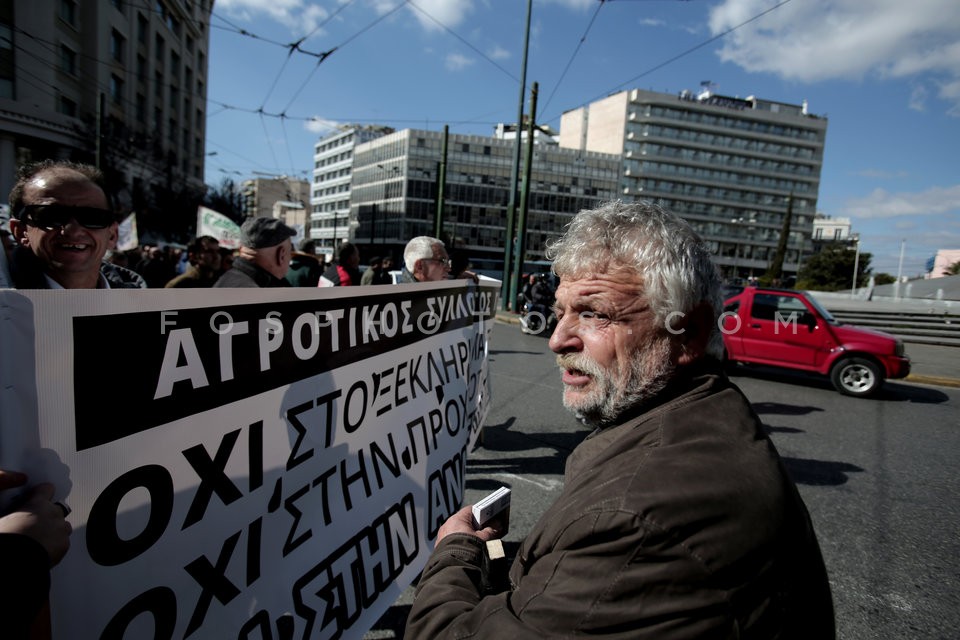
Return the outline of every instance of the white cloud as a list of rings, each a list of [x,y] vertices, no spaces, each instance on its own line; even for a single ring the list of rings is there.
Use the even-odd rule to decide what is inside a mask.
[[[848,201],[843,208],[845,214],[862,219],[892,218],[899,216],[910,216],[940,214],[960,211],[960,184],[949,187],[934,187],[922,192],[911,193],[907,192],[891,193],[879,188],[866,197]]]
[[[451,71],[460,71],[474,64],[474,60],[458,53],[448,54],[445,61],[445,67]]]
[[[411,6],[409,9],[423,28],[429,31],[443,29],[438,22],[444,26],[452,29],[462,24],[473,10],[473,0],[414,0],[416,7]],[[384,1],[380,3],[392,7],[396,6],[398,0],[390,2]]]
[[[302,0],[216,0],[215,10],[234,18],[249,22],[255,22],[260,16],[266,16],[288,28],[294,35],[305,35],[314,31],[317,25],[329,16],[328,10],[314,3],[307,4]]]
[[[899,0],[798,0],[786,4],[727,35],[718,53],[722,61],[735,63],[748,71],[774,73],[786,79],[810,83],[833,79],[859,79],[869,75],[880,77],[909,78],[935,86],[941,99],[960,106],[960,12],[956,0],[916,0],[910,3]],[[714,35],[737,26],[771,8],[770,0],[725,0],[710,11],[709,26]]]
[[[657,27],[666,25],[664,20],[649,18],[644,18],[639,21],[639,25],[644,26]]]
[[[504,60],[508,59],[512,56],[509,51],[498,45],[494,45],[492,49],[488,54],[489,57],[494,60]]]
[[[340,125],[339,122],[322,118],[317,116],[315,116],[304,123],[304,129],[315,134],[324,134],[331,131]]]

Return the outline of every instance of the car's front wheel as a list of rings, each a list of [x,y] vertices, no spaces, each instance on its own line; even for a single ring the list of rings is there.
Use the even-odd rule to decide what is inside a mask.
[[[830,375],[833,386],[842,394],[859,397],[866,397],[876,394],[883,382],[883,376],[879,366],[869,359],[854,357],[849,357],[838,361],[833,367]]]

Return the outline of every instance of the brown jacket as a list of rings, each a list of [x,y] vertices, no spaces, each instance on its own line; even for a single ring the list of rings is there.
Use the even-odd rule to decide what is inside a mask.
[[[437,547],[423,572],[407,625],[407,639],[486,638],[501,640],[542,640],[580,636],[626,639],[761,638],[832,639],[835,635],[831,595],[822,557],[806,508],[759,420],[740,391],[709,364],[677,380],[660,398],[660,404],[616,426],[591,434],[567,460],[564,492],[535,525],[520,548],[510,571],[511,590],[483,597],[479,588],[484,547],[477,538],[464,534],[448,535]]]

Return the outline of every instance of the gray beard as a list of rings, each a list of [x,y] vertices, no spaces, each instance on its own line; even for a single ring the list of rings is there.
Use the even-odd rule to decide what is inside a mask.
[[[619,417],[632,408],[648,401],[662,391],[673,376],[676,367],[671,360],[671,346],[668,339],[654,339],[643,349],[634,354],[624,375],[613,374],[602,368],[593,360],[581,354],[562,354],[557,357],[559,367],[579,370],[589,375],[593,382],[594,388],[588,397],[569,402],[565,393],[563,398],[564,406],[589,426],[604,428],[616,424]]]

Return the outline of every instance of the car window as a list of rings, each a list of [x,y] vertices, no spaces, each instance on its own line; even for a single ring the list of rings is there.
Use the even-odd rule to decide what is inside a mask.
[[[801,299],[796,296],[758,293],[754,296],[754,300],[750,315],[755,319],[774,321],[788,320],[793,315],[798,316],[808,310]]]

